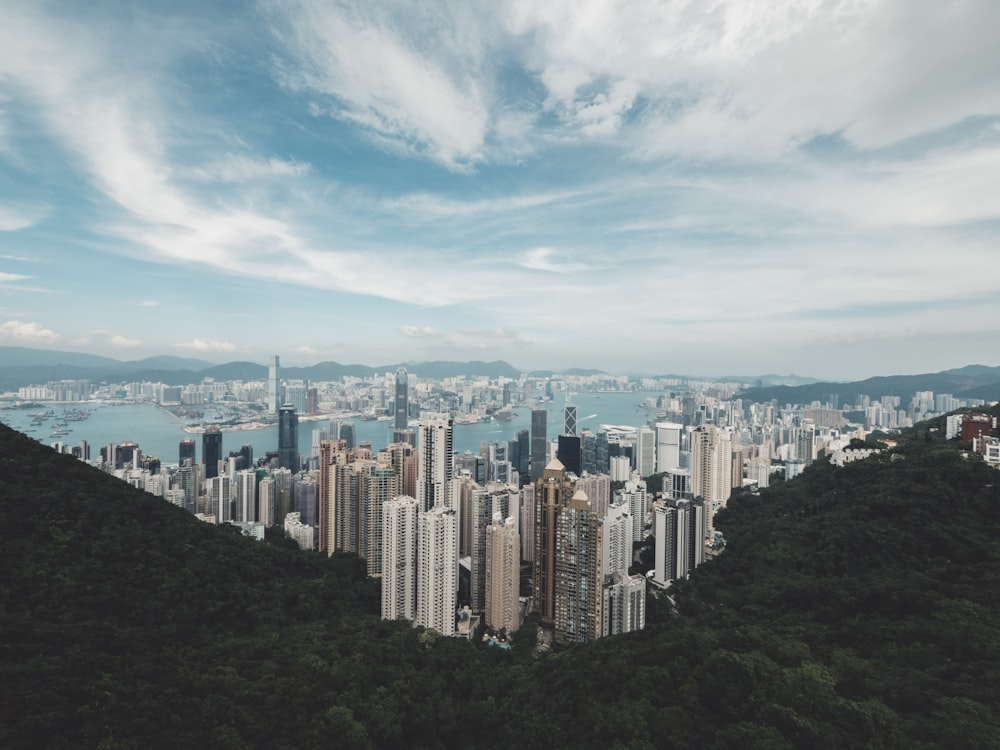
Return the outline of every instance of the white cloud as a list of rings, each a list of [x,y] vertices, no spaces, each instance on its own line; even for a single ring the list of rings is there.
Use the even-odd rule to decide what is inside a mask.
[[[190,342],[175,344],[176,348],[183,349],[187,349],[202,352],[218,351],[227,352],[232,352],[237,350],[236,345],[230,342],[224,342],[212,340],[205,340],[197,338]]]
[[[461,24],[461,11],[456,7],[437,10],[431,5],[405,12],[405,5],[395,9],[396,15],[372,3],[345,8],[308,0],[273,4],[280,12],[277,26],[293,62],[278,72],[278,79],[289,88],[324,96],[328,103],[322,107],[332,115],[368,130],[376,140],[389,147],[426,155],[454,170],[481,161],[490,120],[488,98],[475,73],[485,49],[475,54],[471,44],[459,41],[474,26]]]
[[[160,302],[158,300],[154,300],[146,299],[147,300],[142,300],[138,303],[140,307],[154,307],[159,306]]]
[[[26,343],[49,344],[58,341],[61,337],[51,329],[47,329],[34,322],[23,322],[19,320],[11,320],[0,324],[0,341],[19,343]]]
[[[20,281],[32,278],[31,276],[25,276],[27,275],[8,273],[4,272],[0,272],[0,284],[10,282]]]
[[[115,335],[108,340],[114,346],[122,348],[134,348],[142,345],[142,340],[132,339],[119,335]]]
[[[319,350],[314,347],[307,345],[303,345],[294,349],[295,352],[311,356],[316,356],[320,354]]]
[[[292,160],[288,161],[276,158],[257,158],[243,154],[230,154],[208,165],[191,170],[190,175],[196,179],[225,182],[239,182],[272,177],[299,177],[307,175],[312,168],[309,164]]]
[[[562,274],[575,273],[592,269],[586,264],[564,260],[559,257],[566,255],[550,247],[540,247],[523,252],[518,260],[518,264],[524,268]]]
[[[440,338],[444,335],[437,331],[436,331],[429,326],[421,327],[407,325],[399,327],[399,331],[405,336],[413,338]]]
[[[11,232],[15,232],[32,227],[44,217],[47,211],[40,208],[28,210],[7,206],[0,205],[0,231]]]

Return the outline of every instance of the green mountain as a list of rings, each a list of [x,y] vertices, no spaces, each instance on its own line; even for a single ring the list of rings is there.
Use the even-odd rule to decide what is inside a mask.
[[[378,591],[353,556],[324,557],[252,541],[198,521],[188,514],[0,426],[0,529],[0,748],[311,748],[331,747],[442,748],[889,748],[996,747],[1000,722],[1000,474],[943,440],[940,420],[904,434],[897,449],[841,469],[816,463],[799,478],[754,495],[738,493],[718,518],[729,547],[672,590],[673,600],[649,598],[646,631],[535,656],[531,623],[517,633],[510,653],[377,619]]]
[[[815,400],[827,401],[835,394],[841,405],[856,403],[859,395],[867,395],[872,399],[880,399],[885,396],[900,396],[905,405],[917,391],[932,391],[936,394],[949,393],[956,397],[1000,400],[1000,367],[988,367],[980,365],[970,365],[965,367],[935,373],[876,377],[848,383],[821,382],[795,386],[784,385],[748,388],[740,393],[737,397],[759,402],[765,402],[775,399],[780,403],[807,404]]]

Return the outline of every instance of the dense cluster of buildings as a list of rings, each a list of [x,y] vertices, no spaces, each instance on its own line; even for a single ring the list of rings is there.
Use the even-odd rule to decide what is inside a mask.
[[[647,588],[661,589],[686,576],[725,543],[713,521],[736,487],[766,487],[776,472],[790,479],[823,455],[841,464],[868,455],[869,449],[849,446],[867,428],[897,424],[937,408],[955,406],[953,399],[919,392],[904,411],[897,398],[862,399],[844,409],[830,402],[794,406],[743,402],[727,384],[691,384],[673,390],[656,381],[663,393],[645,398],[648,419],[644,425],[602,425],[598,431],[580,429],[576,407],[566,398],[560,435],[547,435],[547,410],[531,407],[566,387],[555,378],[538,381],[499,379],[449,383],[447,389],[416,382],[403,368],[368,382],[344,378],[345,383],[310,385],[282,380],[276,356],[262,385],[205,383],[201,396],[221,400],[251,392],[278,426],[278,449],[257,457],[249,444],[224,455],[222,430],[210,426],[200,435],[201,461],[194,437],[180,441],[177,464],[163,465],[133,443],[107,444],[93,460],[106,470],[211,522],[233,524],[262,539],[266,527],[279,527],[303,549],[357,554],[381,583],[382,617],[407,620],[446,635],[472,635],[479,621],[493,632],[514,633],[528,612],[536,612],[558,642],[581,642],[644,627]],[[393,421],[392,441],[383,447],[357,442],[349,424],[334,434],[325,426],[315,430],[309,451],[300,451],[298,421],[303,410],[346,397],[353,407]],[[483,442],[478,454],[454,451],[455,420],[485,413],[498,415],[514,407],[531,409],[530,427],[509,440]],[[972,413],[948,418],[948,435],[973,441],[986,460],[1000,464],[1000,450],[991,416]],[[652,570],[635,565],[638,548],[653,543]],[[89,445],[54,446],[90,461]],[[154,395],[184,398],[185,388],[179,394],[153,384],[148,390]],[[63,392],[81,396],[80,387],[63,382]]]

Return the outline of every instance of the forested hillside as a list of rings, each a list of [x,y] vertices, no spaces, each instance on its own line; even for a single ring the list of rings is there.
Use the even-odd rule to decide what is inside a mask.
[[[1000,721],[1000,475],[941,439],[941,431],[922,425],[908,434],[896,450],[842,469],[816,464],[798,479],[755,495],[737,495],[718,519],[730,546],[675,589],[676,609],[664,597],[651,606],[647,631],[535,657],[532,627],[524,628],[510,653],[449,639],[377,618],[377,587],[352,557],[327,558],[263,544],[199,522],[179,510],[0,426],[0,563],[0,748],[356,747],[886,748],[997,747]]]

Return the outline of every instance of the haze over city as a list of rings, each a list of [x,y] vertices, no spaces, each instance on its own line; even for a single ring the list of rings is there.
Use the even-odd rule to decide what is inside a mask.
[[[734,374],[789,372],[836,380],[1000,362],[1000,303],[996,294],[1000,174],[999,5],[985,1],[927,5],[894,2],[434,3],[330,3],[307,1],[240,4],[5,3],[0,26],[0,344],[89,352],[127,359],[168,353],[214,360],[344,361],[371,364],[439,359],[504,359],[521,368],[597,367],[616,372]]]

